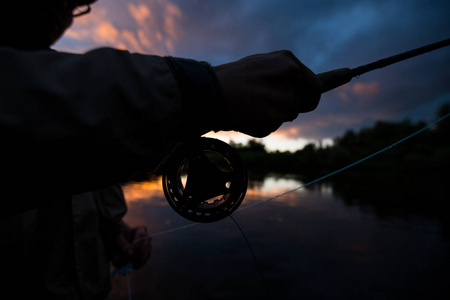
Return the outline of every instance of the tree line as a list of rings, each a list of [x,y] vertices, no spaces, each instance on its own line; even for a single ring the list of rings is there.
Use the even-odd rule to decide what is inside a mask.
[[[414,123],[408,120],[398,122],[379,121],[370,128],[364,128],[358,131],[349,130],[339,137],[335,138],[332,146],[322,147],[312,143],[295,152],[268,152],[263,143],[252,139],[246,144],[230,143],[241,155],[250,172],[266,174],[269,172],[285,174],[301,174],[319,172],[327,172],[341,168],[361,159],[395,143],[426,126],[426,123],[422,121]],[[353,169],[362,170],[403,171],[447,171],[450,166],[450,119],[446,118],[431,128],[354,167]],[[445,104],[438,110],[437,116],[442,117],[450,113],[450,104]]]

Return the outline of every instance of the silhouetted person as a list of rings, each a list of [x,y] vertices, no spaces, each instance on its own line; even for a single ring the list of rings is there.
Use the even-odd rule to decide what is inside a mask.
[[[247,57],[233,63],[212,67],[208,63],[178,58],[143,55],[105,48],[95,50],[82,55],[56,52],[49,48],[73,22],[75,8],[82,10],[94,0],[25,0],[3,2],[0,14],[0,121],[3,158],[6,162],[2,169],[5,178],[1,181],[2,201],[1,253],[4,260],[7,280],[2,280],[2,291],[10,291],[19,298],[27,296],[68,299],[95,299],[105,297],[110,289],[109,264],[114,257],[121,263],[131,262],[138,269],[150,256],[149,240],[130,246],[130,240],[147,235],[145,227],[130,229],[120,220],[127,210],[120,185],[137,173],[154,171],[175,145],[190,136],[214,130],[235,130],[257,137],[263,137],[276,130],[284,122],[294,120],[299,113],[315,110],[320,98],[321,82],[287,50]]]

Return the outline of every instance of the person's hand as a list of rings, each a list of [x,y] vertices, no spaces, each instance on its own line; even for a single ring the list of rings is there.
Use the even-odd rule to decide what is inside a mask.
[[[113,265],[117,268],[119,268],[130,263],[132,264],[134,269],[138,269],[145,265],[151,255],[152,248],[151,243],[151,238],[144,238],[148,235],[146,226],[141,226],[133,228],[127,228],[115,238],[115,245],[117,252],[115,256],[112,261]]]
[[[313,111],[317,106],[320,99],[322,87],[320,79],[309,69],[305,66],[289,51],[278,51],[266,54],[259,54],[246,57],[238,61],[213,67],[223,90],[224,102],[230,110],[225,117],[224,130],[235,130],[256,137],[264,137],[278,129],[284,122],[294,120],[299,113]]]

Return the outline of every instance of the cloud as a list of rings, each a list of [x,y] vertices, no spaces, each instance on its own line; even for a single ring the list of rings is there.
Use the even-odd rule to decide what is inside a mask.
[[[130,30],[122,30],[121,33],[121,41],[126,45],[126,49],[133,52],[144,53],[145,51],[140,40],[139,40],[134,32]]]
[[[350,83],[340,88],[336,92],[340,99],[345,103],[350,103],[352,98],[357,98],[356,101],[366,100],[370,100],[374,98],[379,94],[381,89],[379,83],[374,81],[375,82],[370,82],[366,83],[362,82]]]
[[[133,3],[129,3],[128,6],[128,10],[135,21],[139,24],[145,24],[146,19],[150,17],[150,9],[145,4],[141,4],[137,5]]]
[[[181,30],[178,25],[178,21],[182,14],[179,8],[175,5],[169,2],[165,5],[164,12],[165,12],[164,17],[164,31],[168,36],[169,37],[175,40],[179,37]]]
[[[117,3],[104,1],[97,2],[92,9],[92,13],[86,16],[76,19],[74,25],[67,31],[66,35],[57,45],[59,50],[78,52],[82,52],[97,47],[112,47],[129,50],[131,52],[135,52],[162,55],[170,55],[174,54],[176,41],[181,36],[180,21],[182,17],[182,13],[178,6],[169,0],[140,0]],[[72,47],[77,44],[76,48]],[[84,45],[84,49],[80,48]]]
[[[175,49],[174,45],[176,40],[180,37],[181,32],[179,23],[182,16],[182,14],[178,6],[168,1],[158,0],[156,1],[147,1],[147,4],[142,3],[138,4],[130,3],[128,5],[128,10],[131,16],[134,20],[137,26],[136,35],[136,45],[138,44],[141,50],[137,52],[143,52],[155,54],[173,54]]]
[[[375,96],[379,94],[380,90],[380,86],[379,86],[378,82],[373,82],[369,83],[356,83],[352,85],[352,91],[354,95],[361,98],[370,99],[374,98]]]
[[[101,44],[106,44],[117,45],[121,32],[116,28],[114,26],[111,22],[107,21],[102,21],[95,24],[97,25],[93,27],[92,35],[91,39],[95,39],[95,41]]]

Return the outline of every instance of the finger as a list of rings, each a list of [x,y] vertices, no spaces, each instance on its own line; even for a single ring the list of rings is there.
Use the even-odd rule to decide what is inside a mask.
[[[242,130],[242,133],[244,133],[257,138],[263,138],[271,134],[271,133],[276,131],[283,123],[284,122],[280,121],[273,124],[265,124],[264,127],[260,126],[256,128],[246,130]]]
[[[148,236],[148,232],[147,227],[142,225],[143,226],[141,226],[134,228],[132,237],[132,241],[135,241],[144,237]]]
[[[322,83],[316,74],[306,66],[291,53],[290,54],[293,61],[298,67],[298,72],[294,77],[297,82],[294,83],[295,89],[295,93],[298,103],[298,112],[308,112],[314,110],[318,106],[322,90]]]
[[[130,247],[130,243],[125,234],[120,234],[116,237],[115,242],[115,244],[121,253],[126,253]]]
[[[133,267],[136,269],[139,269],[145,265],[151,256],[151,252],[150,250],[146,250],[146,251],[142,253],[138,256],[139,255],[135,255],[132,260]]]
[[[301,93],[300,95],[301,99],[300,112],[308,112],[314,110],[318,106],[322,91],[322,83],[318,76],[308,68],[304,65],[301,69]]]
[[[152,243],[151,245],[152,239],[150,238],[143,240],[133,245],[133,255],[132,260],[133,266],[137,269],[143,266],[148,260],[151,256],[152,248]]]

